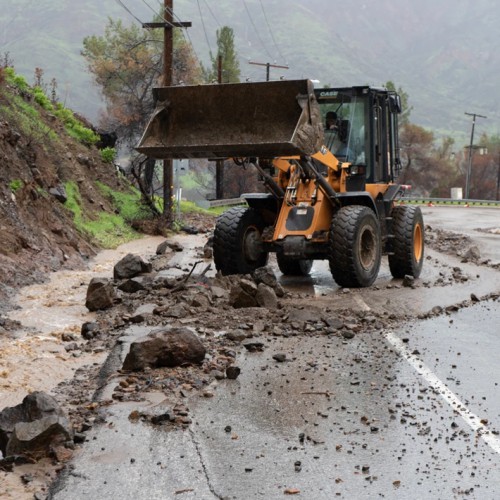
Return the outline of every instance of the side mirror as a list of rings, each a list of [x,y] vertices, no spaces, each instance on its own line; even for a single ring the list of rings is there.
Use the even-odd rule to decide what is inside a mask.
[[[392,94],[390,95],[389,96],[389,107],[391,112],[400,114],[402,111],[401,97],[397,94]]]

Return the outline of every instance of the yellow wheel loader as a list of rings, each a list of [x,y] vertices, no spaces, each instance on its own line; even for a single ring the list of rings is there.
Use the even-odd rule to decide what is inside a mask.
[[[267,263],[269,252],[275,252],[279,269],[286,275],[308,275],[314,260],[327,258],[334,280],[342,287],[369,287],[378,275],[382,254],[387,254],[392,275],[397,278],[420,276],[424,255],[424,224],[419,207],[397,204],[404,190],[395,182],[400,166],[398,138],[398,115],[401,111],[400,97],[394,92],[365,86],[346,88],[315,89],[309,80],[171,87],[154,89],[157,106],[137,149],[152,158],[231,158],[238,164],[254,164],[268,192],[243,195],[249,207],[233,207],[218,218],[214,234],[214,259],[216,267],[222,274],[249,273]]]

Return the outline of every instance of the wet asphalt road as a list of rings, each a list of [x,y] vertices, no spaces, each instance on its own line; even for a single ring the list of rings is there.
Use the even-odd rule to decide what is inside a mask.
[[[500,302],[486,301],[431,319],[414,321],[393,331],[376,331],[348,340],[324,337],[264,338],[265,350],[261,353],[240,352],[237,363],[243,370],[237,381],[225,380],[212,385],[213,398],[194,398],[188,402],[193,422],[189,430],[164,431],[127,420],[131,410],[138,408],[137,402],[110,406],[105,425],[94,428],[70,470],[53,489],[52,499],[140,499],[285,498],[289,495],[307,499],[355,498],[360,499],[385,498],[403,499],[454,498],[494,499],[500,498],[500,366]],[[460,264],[472,277],[469,283],[454,286],[395,290],[384,288],[390,279],[384,266],[377,284],[382,290],[362,290],[335,297],[335,307],[353,303],[362,309],[406,310],[416,315],[438,305],[445,307],[469,298],[471,293],[481,295],[500,290],[499,271]],[[458,231],[451,226],[457,224],[474,238],[476,227],[500,227],[500,213],[470,208],[466,219],[461,208],[424,209],[425,223]],[[320,267],[301,286],[319,302],[330,301],[336,286]],[[455,265],[459,260],[428,251],[433,263],[426,266],[422,279],[432,280],[441,264]],[[479,243],[496,261],[500,261],[500,236],[493,237]],[[159,394],[145,405],[164,411],[168,405]],[[285,353],[287,361],[279,363],[272,358],[276,353]]]

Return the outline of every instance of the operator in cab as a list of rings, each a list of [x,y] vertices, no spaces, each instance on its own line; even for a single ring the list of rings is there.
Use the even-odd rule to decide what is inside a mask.
[[[353,161],[354,152],[348,147],[347,143],[349,136],[349,124],[348,120],[339,120],[336,112],[332,111],[327,111],[325,118],[325,139],[326,145],[339,161],[347,162],[348,161]]]

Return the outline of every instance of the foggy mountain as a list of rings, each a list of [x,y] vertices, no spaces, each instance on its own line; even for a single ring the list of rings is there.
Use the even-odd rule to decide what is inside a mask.
[[[265,79],[265,66],[250,65],[249,61],[274,64],[290,68],[270,68],[271,79],[311,78],[319,81],[319,86],[382,85],[390,79],[409,94],[412,111],[411,120],[415,123],[452,136],[465,143],[470,132],[470,118],[464,115],[465,111],[486,115],[489,119],[478,122],[477,132],[498,133],[500,121],[500,90],[497,84],[500,74],[500,53],[497,48],[500,37],[500,4],[493,0],[353,0],[346,1],[329,0],[174,0],[175,13],[179,20],[193,22],[188,32],[198,58],[208,66],[210,50],[215,51],[215,31],[226,24],[234,29],[242,76],[253,81]],[[32,81],[35,67],[43,67],[47,83],[54,76],[59,84],[58,95],[67,105],[95,120],[102,104],[80,53],[84,36],[102,33],[108,16],[130,22],[138,22],[117,0],[76,2],[65,0],[0,0],[0,54],[9,52],[17,71]],[[160,0],[120,0],[140,22],[151,21],[154,12],[164,3]]]

